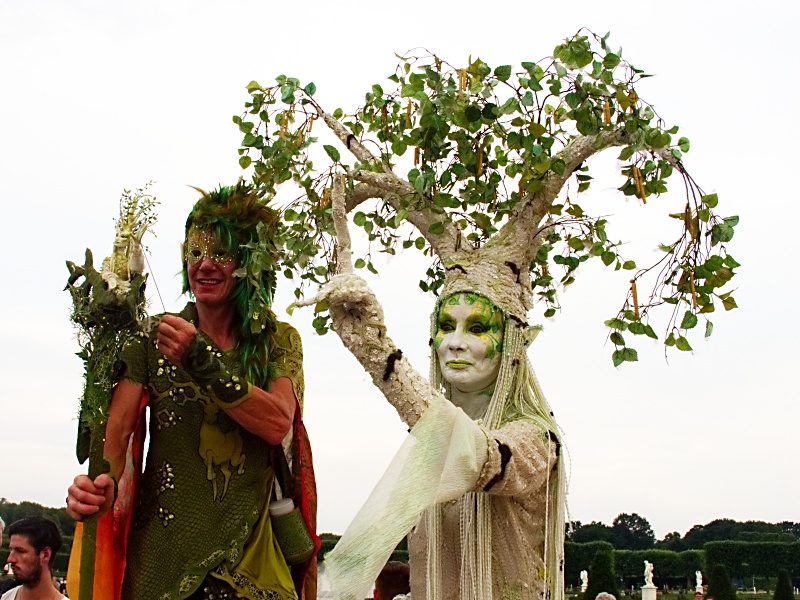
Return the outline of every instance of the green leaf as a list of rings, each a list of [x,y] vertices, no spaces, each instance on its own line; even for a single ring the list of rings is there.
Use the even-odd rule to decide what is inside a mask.
[[[494,74],[499,80],[503,81],[507,81],[511,74],[512,69],[511,65],[502,65],[504,66],[499,66],[494,70]]]
[[[628,324],[628,331],[635,335],[640,335],[644,334],[646,329],[644,324],[635,321]],[[627,314],[626,317],[627,319]]]
[[[636,269],[636,265],[634,261],[632,260],[627,260],[622,264],[622,268],[625,270],[632,270]]]
[[[493,103],[487,102],[481,112],[482,116],[488,120],[493,120],[497,119],[499,115],[499,111],[497,106]]]
[[[359,258],[355,261],[354,266],[354,268],[359,269],[363,268],[366,266],[366,262],[363,258]]]
[[[584,242],[580,238],[572,237],[567,242],[568,246],[574,250],[578,251],[582,251],[584,248]]]
[[[609,53],[604,57],[603,62],[603,66],[608,69],[613,69],[618,66],[621,60],[619,56],[613,53]]]
[[[616,332],[611,333],[610,336],[610,341],[616,345],[619,346],[625,346],[625,341],[623,337],[620,333],[615,331]]]
[[[401,157],[407,150],[407,145],[402,139],[398,139],[391,144],[392,152]]]
[[[715,208],[718,203],[718,195],[715,193],[711,194],[705,195],[701,197],[702,204],[703,203],[710,208]]]
[[[444,233],[445,228],[444,223],[440,222],[435,222],[428,227],[428,232],[432,234],[437,235]]]
[[[336,108],[333,113],[333,117],[338,120],[339,119],[343,116],[343,110],[340,108]]]
[[[281,86],[281,100],[287,104],[291,104],[294,100],[294,96],[296,89],[295,85],[290,84],[286,84]]]
[[[363,211],[359,211],[355,213],[354,218],[354,224],[360,227],[363,227],[366,222],[366,215]]]
[[[729,311],[733,309],[738,307],[733,297],[728,296],[722,299],[724,310]]]
[[[614,367],[618,367],[625,361],[624,356],[622,350],[617,350],[612,353],[612,360]]]
[[[610,251],[606,251],[601,255],[601,259],[605,266],[609,266],[615,261],[616,257],[615,253]]]
[[[635,150],[632,146],[624,147],[618,156],[619,160],[625,161],[629,159],[633,156]]]
[[[741,266],[731,255],[726,255],[726,256],[723,261],[724,264],[732,269]]]
[[[627,325],[623,320],[616,318],[607,320],[603,323],[608,327],[612,329],[616,329],[622,331],[627,330]]]
[[[544,317],[548,318],[552,318],[556,313],[556,309],[551,307],[546,310],[544,314]]]
[[[529,74],[534,80],[539,81],[544,77],[544,71],[541,66],[534,62],[522,62],[521,65]]]
[[[565,101],[570,108],[575,109],[581,103],[582,97],[581,95],[575,92],[570,92],[565,95],[564,98]]]
[[[683,152],[688,152],[690,148],[690,143],[689,139],[685,137],[681,137],[678,141],[678,146],[681,150]]]
[[[245,169],[249,167],[252,161],[252,160],[249,156],[245,155],[244,155],[239,158],[239,162],[241,169]]]
[[[665,346],[670,347],[675,346],[676,342],[675,338],[674,333],[670,333],[668,337],[666,338],[665,342]]]
[[[638,355],[637,351],[631,348],[622,348],[623,361],[634,362],[638,361]]]
[[[412,180],[413,186],[417,192],[421,194],[424,193],[426,185],[426,180],[424,176],[419,176]]]
[[[471,212],[470,215],[475,221],[476,225],[483,231],[490,231],[493,227],[491,220],[486,214],[482,213],[475,211],[477,212]]]
[[[676,348],[681,351],[692,351],[692,348],[689,343],[687,339],[683,336],[679,336],[675,343]]]
[[[538,123],[531,123],[528,128],[529,133],[536,139],[542,136],[548,130],[544,126]]]
[[[263,88],[254,80],[252,80],[247,86],[247,92],[251,94],[256,91],[263,91]]]
[[[693,313],[691,311],[687,310],[684,315],[680,326],[682,330],[683,329],[690,329],[696,326],[698,321],[697,316]]]
[[[721,242],[723,243],[728,242],[732,239],[734,232],[733,228],[724,222],[718,223],[711,228],[711,240],[712,246],[716,245]]]
[[[471,104],[465,108],[464,114],[469,122],[475,122],[481,120],[481,109],[477,105]]]
[[[306,94],[310,95],[308,96],[313,96],[316,91],[316,85],[312,82],[308,84],[303,88]]]
[[[705,332],[705,336],[706,338],[710,337],[713,331],[713,325],[711,321],[707,321],[706,324]]]
[[[330,158],[335,162],[340,161],[340,155],[338,150],[334,146],[328,145],[323,145],[324,149]]]

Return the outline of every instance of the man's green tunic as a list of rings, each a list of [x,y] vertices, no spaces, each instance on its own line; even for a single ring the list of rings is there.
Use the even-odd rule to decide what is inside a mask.
[[[267,509],[274,484],[268,444],[230,419],[181,368],[171,363],[157,350],[156,337],[159,317],[155,317],[148,334],[140,336],[124,350],[121,357],[127,368],[125,377],[146,386],[150,395],[149,450],[133,514],[122,595],[125,600],[169,600],[185,598],[215,579],[228,582],[241,598],[280,600],[296,599],[292,577],[274,538]],[[278,366],[278,375],[292,379],[298,400],[302,401],[302,352],[296,330],[281,322],[274,337],[270,357]],[[242,375],[234,351],[222,352],[222,359],[233,373]],[[179,315],[189,321],[197,322],[193,303]]]

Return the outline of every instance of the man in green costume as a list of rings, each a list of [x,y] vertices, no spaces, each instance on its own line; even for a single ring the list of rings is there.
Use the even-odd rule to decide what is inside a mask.
[[[67,512],[77,520],[113,509],[113,528],[118,539],[130,528],[120,597],[128,599],[240,598],[285,600],[315,597],[315,558],[290,570],[273,535],[267,507],[274,493],[274,457],[284,451],[291,464],[291,490],[314,537],[316,502],[310,450],[300,417],[303,397],[302,351],[299,335],[290,325],[277,321],[270,308],[275,286],[276,249],[272,240],[277,217],[258,194],[242,183],[202,195],[187,219],[183,256],[184,289],[196,299],[177,314],[155,316],[150,327],[121,352],[121,377],[113,392],[104,450],[112,471],[93,480],[80,474],[69,489]],[[150,442],[146,466],[139,483],[136,456],[141,454],[142,413],[145,405],[150,407]]]

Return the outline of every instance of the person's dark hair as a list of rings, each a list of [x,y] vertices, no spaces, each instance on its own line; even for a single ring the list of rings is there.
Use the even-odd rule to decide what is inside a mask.
[[[397,561],[390,561],[384,567],[375,582],[375,586],[378,596],[378,600],[392,600],[397,594],[405,594],[410,593],[409,564]]]
[[[43,517],[35,516],[21,519],[11,524],[8,529],[8,536],[20,535],[26,537],[27,541],[34,549],[38,553],[47,548],[51,548],[51,561],[60,549],[62,545],[62,537],[59,529],[55,522]]]

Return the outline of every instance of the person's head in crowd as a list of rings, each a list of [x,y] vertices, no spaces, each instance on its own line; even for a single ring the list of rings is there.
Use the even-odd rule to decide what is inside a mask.
[[[43,581],[49,584],[51,576],[50,572],[52,561],[62,545],[62,537],[57,525],[52,521],[43,517],[29,517],[17,521],[11,524],[8,529],[9,541],[9,554],[7,560],[18,583],[33,588]]]
[[[410,593],[410,574],[409,564],[397,561],[390,561],[384,567],[375,582],[374,600],[391,600],[398,595]]]

